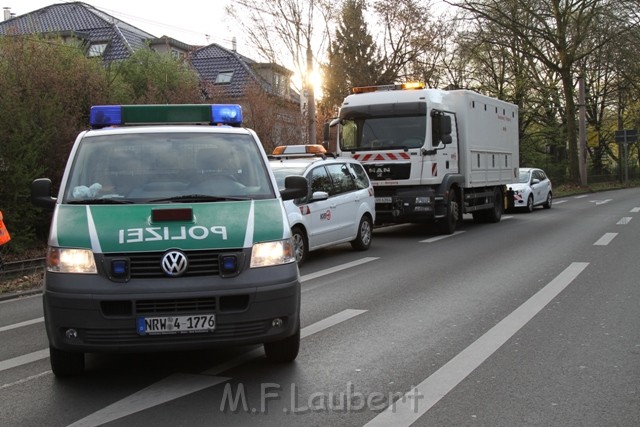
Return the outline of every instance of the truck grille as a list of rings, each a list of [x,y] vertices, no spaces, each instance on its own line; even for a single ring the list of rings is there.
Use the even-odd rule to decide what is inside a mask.
[[[398,180],[405,180],[410,178],[411,168],[411,163],[383,163],[379,164],[373,163],[367,163],[363,165],[371,181]]]

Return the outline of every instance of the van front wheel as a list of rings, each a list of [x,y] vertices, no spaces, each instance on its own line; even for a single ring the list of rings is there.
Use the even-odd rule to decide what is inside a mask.
[[[60,350],[50,346],[50,362],[53,373],[58,377],[65,377],[79,375],[84,371],[85,365],[85,357],[84,353],[70,352]]]
[[[279,341],[264,343],[264,348],[265,354],[268,360],[273,363],[282,363],[291,362],[296,359],[299,351],[300,343],[300,324],[298,320],[298,326],[296,332],[291,336]]]

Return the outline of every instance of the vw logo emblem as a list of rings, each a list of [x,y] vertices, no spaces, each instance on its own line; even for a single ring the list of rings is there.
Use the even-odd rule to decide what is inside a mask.
[[[188,264],[188,260],[186,256],[183,252],[177,251],[170,251],[165,254],[162,258],[161,263],[162,268],[166,275],[171,277],[175,277],[183,275],[187,270]]]

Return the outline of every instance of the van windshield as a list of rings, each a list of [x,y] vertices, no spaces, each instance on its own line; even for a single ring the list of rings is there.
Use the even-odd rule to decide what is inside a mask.
[[[251,135],[195,132],[191,133],[126,133],[106,135],[85,136],[78,148],[68,178],[63,201],[67,203],[144,203],[160,200],[171,202],[203,202],[234,199],[262,199],[275,197],[267,168],[255,141]]]

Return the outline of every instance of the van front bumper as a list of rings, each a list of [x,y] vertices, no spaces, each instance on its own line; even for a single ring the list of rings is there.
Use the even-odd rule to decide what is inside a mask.
[[[75,292],[69,292],[69,275],[48,274],[43,297],[46,330],[51,346],[64,351],[106,353],[187,350],[216,347],[255,344],[280,340],[293,335],[299,327],[300,299],[300,285],[297,275],[285,282],[256,286],[236,286],[232,289],[213,286],[211,290],[203,290],[201,286],[196,286],[197,290],[178,290],[173,286],[163,292],[140,292],[144,286],[138,284],[134,293],[124,292],[126,285],[118,292],[87,293],[76,291],[89,287],[78,285]],[[141,317],[154,317],[199,314],[215,314],[215,329],[210,332],[140,335],[137,330],[137,320]],[[162,283],[155,283],[153,289],[162,289]],[[188,284],[182,283],[185,289],[189,289]],[[61,287],[52,283],[59,282]]]

